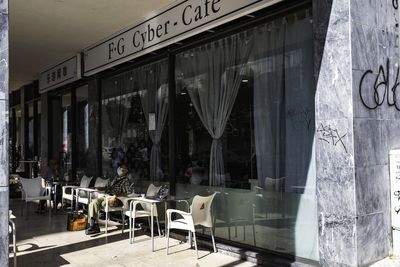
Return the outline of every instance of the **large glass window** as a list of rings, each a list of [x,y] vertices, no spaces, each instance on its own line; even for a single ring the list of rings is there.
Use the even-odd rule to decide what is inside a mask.
[[[208,194],[218,192],[214,203],[215,233],[217,237],[266,249],[318,261],[317,226],[315,176],[314,135],[315,131],[314,102],[315,87],[313,75],[312,26],[308,10],[302,10],[251,29],[178,54],[176,60],[176,127],[175,134],[177,177],[176,193],[180,195]]]
[[[15,113],[15,119],[14,117],[15,122],[14,123],[15,127],[14,131],[16,132],[14,134],[15,138],[15,142],[14,144],[16,153],[15,154],[15,161],[14,159],[15,164],[15,168],[16,172],[23,172],[25,168],[24,169],[24,164],[20,164],[20,162],[19,161],[23,159],[23,155],[24,151],[22,144],[23,133],[22,122],[22,114],[20,106],[18,106],[14,109]]]
[[[39,161],[40,163],[41,155],[41,120],[42,108],[41,102],[39,99],[37,102],[37,118],[36,122],[37,134],[37,139],[36,137],[37,143],[37,149],[36,154],[37,152],[37,158]]]
[[[72,176],[71,170],[72,172],[72,129],[71,106],[71,93],[68,93],[61,96],[62,117],[61,134],[61,151],[60,149],[61,154],[60,156],[61,164],[64,174],[64,178]]]
[[[52,121],[51,126],[52,124],[51,131],[52,133],[49,139],[51,140],[51,152],[49,160],[56,160],[59,162],[61,178],[67,180],[73,180],[72,173],[72,117],[71,92],[64,93],[58,94],[51,97],[51,111],[50,116]]]
[[[80,178],[86,172],[88,161],[89,139],[89,115],[88,92],[88,86],[86,85],[76,89],[76,142],[77,160],[76,162],[77,174]]]
[[[102,115],[103,175],[114,176],[118,167],[122,164],[126,164],[130,171],[131,178],[134,183],[141,181],[166,181],[168,173],[168,149],[166,124],[168,111],[168,105],[167,60],[162,60],[112,77],[104,80],[102,84]]]
[[[34,156],[34,121],[35,123],[34,116],[34,102],[32,102],[26,105],[27,108],[28,116],[27,122],[28,132],[27,131],[28,136],[27,140],[28,142],[27,146],[27,150],[25,153],[25,159],[29,160],[33,160]]]

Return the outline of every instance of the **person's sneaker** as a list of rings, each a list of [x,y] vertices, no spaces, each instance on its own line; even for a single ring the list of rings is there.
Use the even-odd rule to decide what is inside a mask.
[[[100,229],[98,224],[94,224],[94,225],[85,230],[85,234],[87,235],[91,235],[95,234],[100,233]]]

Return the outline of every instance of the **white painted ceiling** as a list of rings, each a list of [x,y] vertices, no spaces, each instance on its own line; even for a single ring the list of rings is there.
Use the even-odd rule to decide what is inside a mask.
[[[39,73],[48,67],[72,56],[86,47],[114,33],[147,17],[175,1],[173,0],[9,0],[10,42],[10,90],[15,90],[39,78]]]

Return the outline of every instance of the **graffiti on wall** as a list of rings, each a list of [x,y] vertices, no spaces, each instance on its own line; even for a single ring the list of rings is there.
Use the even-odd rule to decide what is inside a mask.
[[[389,107],[393,107],[400,112],[400,103],[397,102],[397,90],[400,84],[399,79],[399,67],[397,66],[396,74],[394,79],[391,83],[390,78],[390,61],[391,60],[387,59],[386,66],[380,65],[379,67],[378,74],[374,74],[373,70],[368,70],[363,74],[359,84],[359,93],[362,104],[367,108],[371,110],[374,110],[386,103]],[[375,80],[373,84],[365,82],[371,77]]]
[[[339,130],[330,126],[329,124],[325,125],[321,123],[317,129],[317,133],[319,134],[319,140],[323,141],[334,146],[342,146],[345,152],[347,153],[347,149],[345,143],[344,144],[344,139],[347,135],[347,133],[343,135],[339,133]]]

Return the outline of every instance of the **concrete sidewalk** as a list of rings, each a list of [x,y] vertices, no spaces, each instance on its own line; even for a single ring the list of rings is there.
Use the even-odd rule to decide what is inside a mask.
[[[60,212],[51,216],[47,214],[40,215],[34,214],[35,205],[30,206],[28,220],[20,216],[19,201],[13,201],[14,213],[17,217],[16,221],[17,229],[17,243],[18,249],[17,258],[19,267],[27,266],[31,267],[42,266],[133,266],[137,267],[142,266],[151,267],[160,266],[195,266],[245,267],[256,266],[256,264],[239,260],[237,258],[219,253],[212,253],[208,250],[199,248],[200,260],[196,259],[195,249],[190,249],[188,243],[181,243],[177,240],[170,239],[170,255],[166,256],[166,238],[155,236],[155,252],[151,252],[151,241],[149,236],[142,231],[136,231],[135,244],[129,244],[128,231],[122,234],[119,223],[112,223],[107,237],[104,233],[104,227],[102,233],[94,236],[86,236],[84,231],[74,232],[66,232],[66,216],[64,212]],[[12,252],[10,254],[10,266],[13,266]]]

